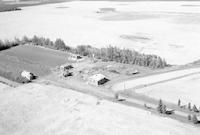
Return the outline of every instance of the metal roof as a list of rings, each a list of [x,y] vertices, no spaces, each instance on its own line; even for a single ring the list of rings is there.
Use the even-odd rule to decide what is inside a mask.
[[[91,80],[98,81],[103,79],[106,78],[103,74],[96,74],[88,78]]]

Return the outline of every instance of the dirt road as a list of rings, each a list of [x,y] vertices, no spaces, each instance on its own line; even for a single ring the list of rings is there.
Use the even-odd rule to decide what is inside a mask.
[[[200,73],[200,68],[190,68],[192,69],[187,69],[175,71],[170,72],[156,75],[149,76],[136,79],[125,81],[115,84],[110,88],[114,91],[120,91],[128,89],[136,89],[145,87],[157,84],[162,83],[169,81],[176,80],[174,79],[179,79],[185,77],[199,73]]]
[[[120,101],[115,100],[114,97],[115,92],[112,91],[108,89],[102,88],[97,88],[90,86],[87,84],[79,82],[78,85],[74,85],[71,83],[69,83],[65,80],[53,78],[48,78],[50,79],[45,78],[47,79],[38,81],[38,83],[47,83],[55,85],[61,87],[65,88],[69,88],[76,91],[91,95],[96,97],[100,100],[104,99],[112,102],[115,102],[133,107],[139,108],[142,109],[149,111],[153,114],[160,115],[159,112],[158,114],[156,107],[157,109],[158,100],[147,97],[142,95],[136,94],[133,96],[127,95],[123,93],[120,94]],[[187,110],[180,109],[177,105],[165,102],[164,103],[168,108],[176,110],[175,111],[175,113],[171,115],[161,115],[163,117],[167,117],[186,123],[191,124],[193,123],[188,122],[187,118],[188,114],[192,114],[194,113]],[[143,104],[147,104],[150,108],[150,109],[145,108]]]

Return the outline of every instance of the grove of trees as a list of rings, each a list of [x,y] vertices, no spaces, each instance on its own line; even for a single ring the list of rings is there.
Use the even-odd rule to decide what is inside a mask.
[[[104,61],[113,61],[127,64],[131,64],[148,67],[153,68],[163,68],[169,66],[164,59],[156,55],[149,55],[140,53],[134,50],[126,49],[121,49],[117,47],[110,46],[102,48],[95,48],[88,45],[86,46],[80,45],[82,46],[76,46],[78,47],[74,49],[74,53],[75,53],[86,56],[93,57],[98,59],[102,59]]]
[[[163,68],[169,66],[164,59],[156,55],[144,54],[138,52],[134,50],[126,49],[121,49],[117,47],[110,46],[102,48],[96,48],[89,45],[80,45],[75,48],[66,45],[64,41],[61,39],[56,39],[56,41],[55,42],[47,38],[42,37],[34,36],[31,38],[24,36],[21,40],[19,39],[15,39],[14,41],[10,41],[6,40],[7,41],[0,41],[0,51],[3,50],[8,49],[8,48],[22,44],[30,44],[38,46],[42,46],[57,50],[66,51],[94,58],[103,60],[104,61],[113,61],[127,64],[131,64],[148,67],[153,68]]]

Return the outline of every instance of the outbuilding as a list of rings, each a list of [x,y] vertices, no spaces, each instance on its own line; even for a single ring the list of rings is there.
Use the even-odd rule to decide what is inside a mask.
[[[73,66],[71,65],[65,64],[67,65],[61,65],[60,68],[63,72],[64,71],[69,70],[73,68]]]
[[[175,110],[174,109],[166,108],[166,114],[171,115],[172,113],[173,115]]]
[[[90,77],[89,76],[88,82],[89,84],[96,85],[96,86],[104,84],[110,80],[108,79],[102,74],[96,74],[94,75]]]
[[[139,74],[139,72],[136,68],[132,73],[133,75],[138,74]]]
[[[21,74],[22,77],[28,79],[30,81],[34,79],[34,74],[30,72],[26,71],[22,71]]]

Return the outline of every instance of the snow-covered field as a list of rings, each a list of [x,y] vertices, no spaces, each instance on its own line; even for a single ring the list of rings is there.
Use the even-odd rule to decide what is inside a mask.
[[[174,71],[169,72],[156,75],[153,75],[149,76],[136,79],[129,80],[117,83],[112,86],[112,90],[115,91],[123,91],[125,89],[132,89],[136,88],[140,86],[143,87],[141,86],[146,86],[150,87],[148,85],[154,84],[166,81],[169,81],[174,79],[181,78],[185,76],[193,74],[200,73],[200,68],[192,68],[190,69],[186,69],[182,70]],[[186,83],[185,85],[190,85]]]
[[[9,86],[4,84],[0,82],[0,90],[2,90],[9,87]]]
[[[199,99],[200,93],[200,73],[180,79],[168,82],[155,85],[141,89],[136,90],[137,93],[141,93],[148,96],[158,99],[162,99],[169,102],[173,102],[173,103],[177,104],[179,98],[180,100],[181,98],[182,103],[187,105],[190,101],[192,104],[196,104],[196,106],[200,106],[200,97]]]
[[[65,135],[63,134],[72,135],[142,135],[194,135],[200,132],[199,128],[162,117],[153,115],[145,111],[102,100],[98,101],[96,98],[69,90],[49,85],[37,84],[27,84],[14,89],[9,89],[0,93],[0,134],[5,135]]]
[[[64,39],[68,45],[72,45],[74,46],[82,44],[90,45],[98,47],[102,46],[106,46],[110,44],[122,47],[132,48],[145,53],[150,53],[157,54],[163,57],[171,64],[184,64],[199,59],[200,55],[199,51],[200,49],[200,40],[199,36],[200,32],[200,2],[120,2],[98,1],[94,2],[90,1],[76,1],[70,2],[56,4],[44,5],[28,7],[24,7],[22,11],[0,13],[0,38],[5,39],[17,37],[21,37],[25,35],[30,36],[36,35],[49,37],[53,39],[58,38]],[[113,8],[110,11],[105,9],[101,12],[100,8]]]

